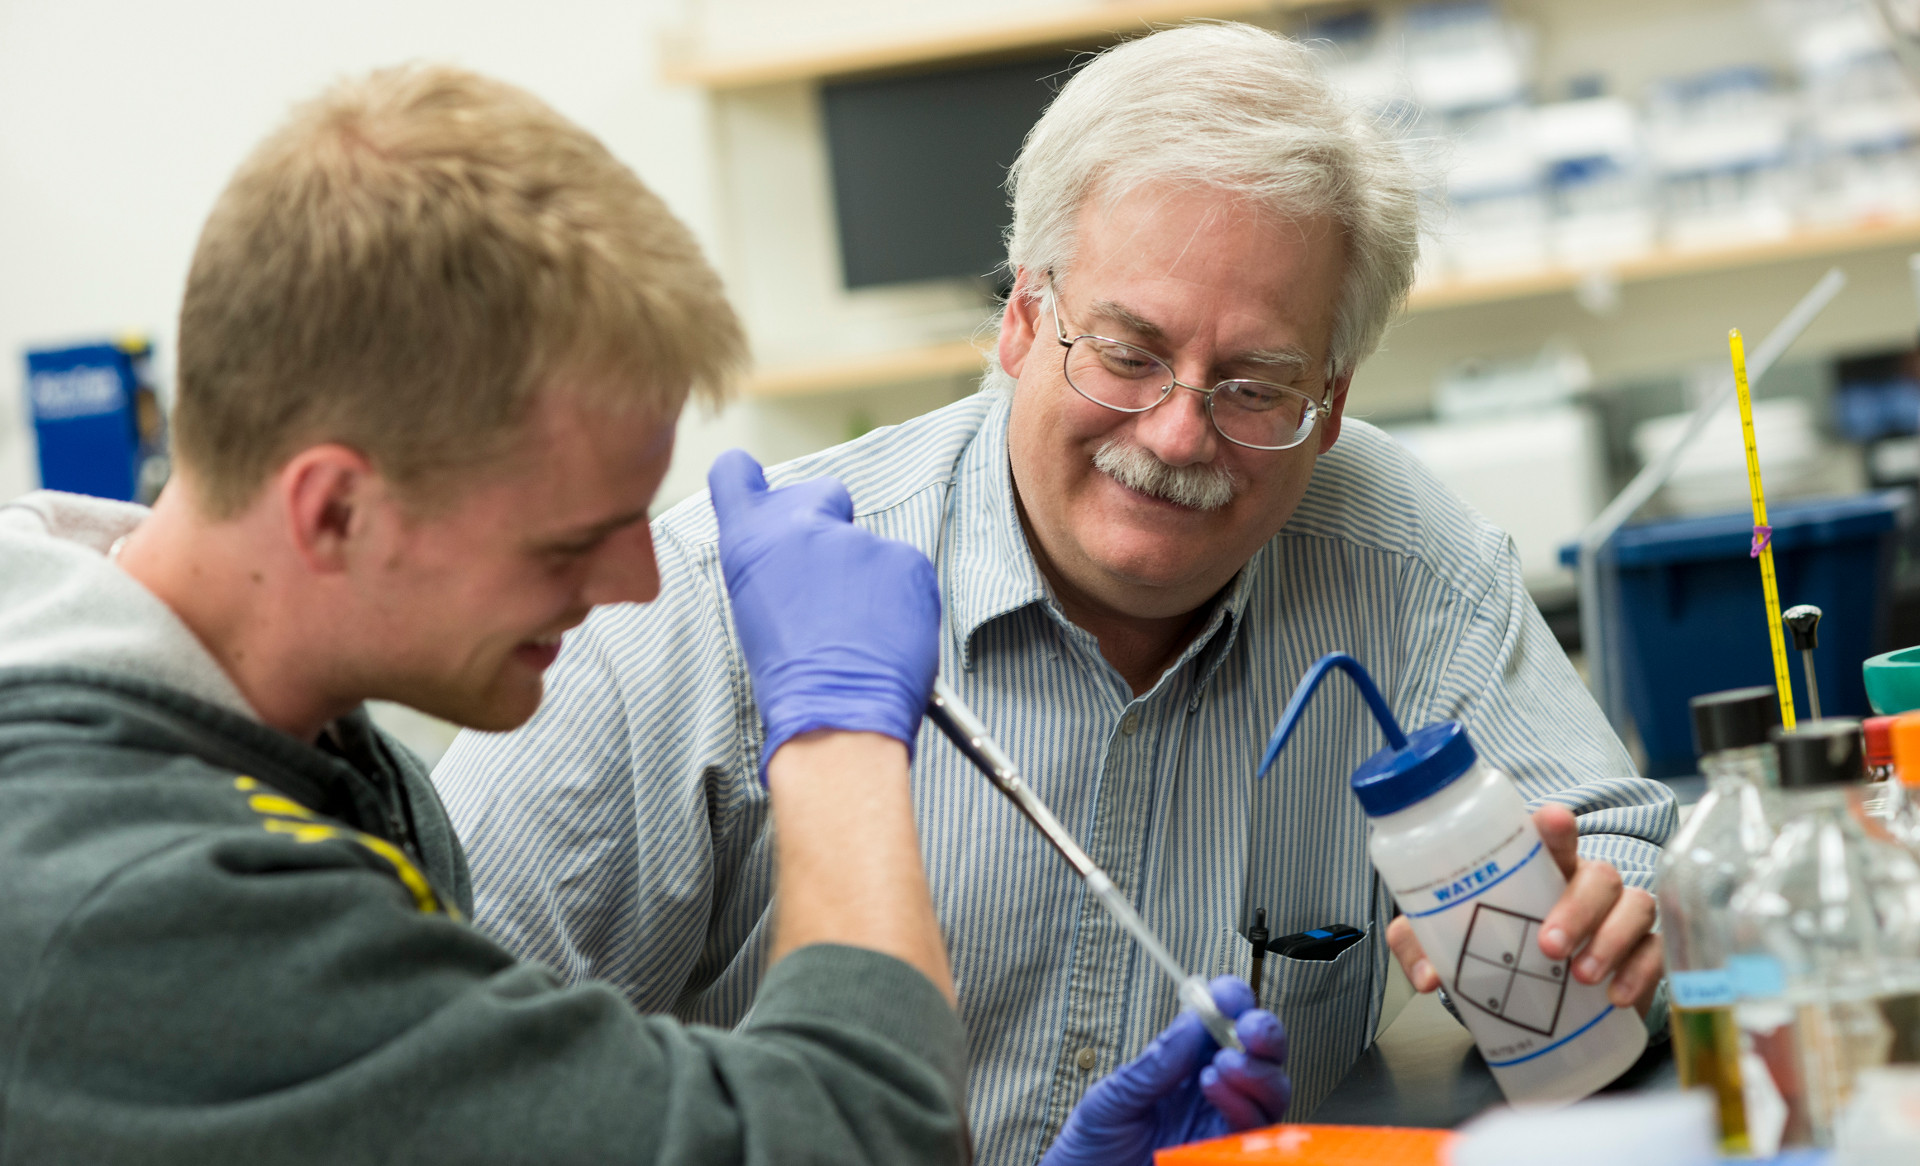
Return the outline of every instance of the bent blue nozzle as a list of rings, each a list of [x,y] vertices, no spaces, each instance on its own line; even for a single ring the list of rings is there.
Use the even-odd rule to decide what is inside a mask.
[[[1263,778],[1290,737],[1307,703],[1321,682],[1331,671],[1338,669],[1347,673],[1359,689],[1368,706],[1381,726],[1391,747],[1396,750],[1404,749],[1408,743],[1406,736],[1362,665],[1352,656],[1343,652],[1333,652],[1322,657],[1311,666],[1295,690],[1270,739],[1256,776]]]

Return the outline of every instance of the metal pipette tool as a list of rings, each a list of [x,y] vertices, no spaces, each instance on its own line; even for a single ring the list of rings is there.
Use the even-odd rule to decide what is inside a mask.
[[[1790,632],[1796,647],[1802,653],[1804,674],[1806,679],[1810,718],[1817,720],[1823,717],[1814,667],[1813,652],[1818,646],[1817,628],[1823,614],[1822,609],[1812,604],[1801,604],[1788,609],[1781,616],[1782,622]]]
[[[1217,1008],[1202,977],[1189,974],[1174,959],[1140,915],[1024,781],[1014,763],[989,734],[981,720],[942,679],[936,678],[927,716],[992,783],[1013,802],[1082,877],[1093,894],[1174,982],[1182,1005],[1196,1013],[1218,1044],[1244,1053],[1245,1049],[1228,1018]]]

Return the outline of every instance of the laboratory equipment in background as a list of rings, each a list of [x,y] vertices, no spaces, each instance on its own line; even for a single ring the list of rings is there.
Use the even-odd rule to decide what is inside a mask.
[[[1920,646],[1895,650],[1865,659],[1862,665],[1863,684],[1873,713],[1883,715],[1894,715],[1920,709]]]
[[[1817,605],[1799,604],[1781,613],[1782,624],[1791,635],[1795,649],[1800,652],[1803,666],[1809,719],[1819,720],[1822,716],[1817,676],[1815,671],[1813,651],[1818,648],[1818,626],[1823,613]]]
[[[1738,993],[1727,962],[1733,948],[1729,903],[1771,847],[1776,832],[1765,801],[1777,784],[1774,750],[1767,735],[1781,722],[1776,689],[1766,685],[1701,695],[1689,702],[1700,766],[1709,788],[1662,854],[1656,882],[1672,1007],[1670,1027],[1681,1089],[1704,1088],[1714,1097],[1720,1150],[1729,1155],[1750,1153],[1742,1078],[1740,1034],[1733,1015]]]
[[[1604,503],[1606,487],[1604,442],[1598,418],[1582,401],[1592,382],[1591,368],[1579,352],[1564,344],[1549,344],[1530,357],[1466,362],[1448,369],[1434,385],[1435,421],[1392,426],[1387,431],[1454,493],[1513,538],[1526,587],[1538,602],[1549,605],[1570,599],[1574,591],[1573,574],[1560,565],[1555,553],[1568,534],[1584,527]]]
[[[149,502],[157,495],[169,472],[165,416],[151,377],[152,343],[140,335],[121,340],[26,352],[27,396],[36,441],[41,485],[46,488],[119,500]]]
[[[1343,97],[1371,115],[1390,122],[1396,111],[1406,109],[1413,100],[1396,36],[1384,36],[1381,15],[1370,9],[1361,8],[1326,15],[1312,14],[1300,34],[1301,44],[1313,54],[1330,84]]]
[[[1839,436],[1862,447],[1868,482],[1876,488],[1914,484],[1920,480],[1920,401],[1920,352],[1905,350],[1859,354],[1838,358],[1834,363],[1833,422]]]
[[[1698,1092],[1595,1098],[1570,1108],[1545,1112],[1533,1107],[1495,1110],[1463,1126],[1452,1149],[1450,1166],[1593,1166],[1713,1166],[1715,1162],[1711,1105]]]
[[[1589,409],[1569,406],[1502,418],[1397,426],[1390,431],[1443,485],[1513,538],[1526,588],[1543,605],[1569,599],[1574,593],[1574,575],[1555,555],[1561,542],[1588,523],[1604,501],[1604,463],[1599,426]]]
[[[1868,784],[1875,785],[1895,778],[1895,761],[1892,729],[1898,718],[1893,716],[1874,716],[1862,720],[1864,756]]]
[[[1349,782],[1372,826],[1370,857],[1420,941],[1505,1096],[1512,1102],[1570,1103],[1612,1082],[1636,1061],[1648,1041],[1644,1025],[1632,1008],[1617,1008],[1607,1000],[1608,980],[1591,986],[1573,979],[1568,959],[1550,960],[1539,947],[1540,927],[1566,888],[1565,878],[1535,829],[1524,800],[1509,779],[1480,759],[1461,724],[1449,720],[1404,734],[1364,669],[1350,654],[1330,653],[1315,663],[1301,680],[1271,737],[1259,771],[1263,776],[1289,738],[1320,681],[1336,668],[1351,676],[1389,742],[1354,771]]]
[[[1622,98],[1597,96],[1535,106],[1531,124],[1534,154],[1546,171],[1551,203],[1550,249],[1554,263],[1582,270],[1599,268],[1646,253],[1656,244],[1657,224],[1649,172],[1635,108]]]
[[[1857,1079],[1853,1099],[1835,1128],[1835,1150],[1829,1166],[1909,1166],[1920,1161],[1920,1069],[1912,1066],[1887,1066],[1863,1071]]]
[[[1737,65],[1668,80],[1652,88],[1647,105],[1647,134],[1654,165],[1659,174],[1665,242],[1677,250],[1740,245],[1786,237],[1793,229],[1798,188],[1791,162],[1793,100],[1778,77],[1765,65]]]
[[[1544,169],[1535,151],[1531,107],[1526,100],[1534,61],[1532,30],[1505,19],[1497,5],[1480,2],[1445,2],[1410,5],[1400,16],[1402,61],[1411,100],[1421,111],[1422,127],[1452,144],[1441,195],[1448,206],[1430,246],[1448,272],[1459,275],[1489,277],[1538,270],[1550,262],[1551,200]]]
[[[1920,134],[1920,93],[1901,67],[1886,29],[1872,10],[1871,0],[1769,0],[1775,21],[1798,75],[1802,99],[1801,169],[1808,177],[1802,212],[1810,225],[1840,224],[1908,213],[1920,197],[1920,153],[1914,146]]]
[[[1533,62],[1531,29],[1505,19],[1498,6],[1485,0],[1441,0],[1409,6],[1403,13],[1405,67],[1412,94],[1426,109],[1445,114],[1495,107],[1525,98]]]
[[[1883,821],[1898,810],[1902,789],[1895,773],[1892,730],[1897,718],[1890,716],[1874,716],[1862,720],[1864,760],[1868,793],[1864,803],[1870,816]]]
[[[1423,248],[1430,276],[1495,279],[1540,270],[1593,270],[1658,252],[1749,246],[1808,228],[1828,229],[1912,215],[1920,206],[1920,96],[1867,0],[1765,0],[1759,27],[1780,51],[1652,81],[1641,96],[1609,94],[1605,75],[1577,75],[1550,89],[1541,74],[1540,36],[1520,6],[1463,0],[1379,7],[1308,16],[1299,32],[1316,47],[1336,85],[1394,127],[1444,175],[1428,195],[1442,206]]]
[[[1885,1064],[1920,1064],[1920,859],[1868,826],[1860,724],[1850,719],[1829,719],[1774,733],[1781,787],[1788,792],[1780,835],[1753,877],[1736,893],[1732,904],[1740,998],[1734,1010],[1748,1047],[1762,1065],[1742,1066],[1752,1151],[1771,1154],[1776,1129],[1783,1144],[1832,1145],[1836,1123],[1849,1102],[1860,1072]]]
[[[1859,454],[1848,445],[1832,442],[1823,436],[1813,403],[1793,396],[1753,401],[1752,412],[1756,440],[1769,498],[1781,499],[1852,494],[1865,489],[1866,479]],[[1737,411],[1728,410],[1715,417],[1683,455],[1656,502],[1674,515],[1709,514],[1750,504],[1741,421]],[[1690,420],[1690,414],[1676,414],[1643,421],[1633,428],[1631,448],[1642,464],[1651,464],[1675,444]]]
[[[1447,208],[1435,248],[1449,273],[1466,277],[1490,278],[1532,272],[1549,264],[1551,206],[1548,189],[1534,150],[1531,107],[1516,101],[1492,108],[1454,115],[1451,131],[1452,155],[1444,192]]]
[[[1888,730],[1893,756],[1893,775],[1881,792],[1876,812],[1894,838],[1920,857],[1920,714],[1884,719],[1892,722]]]
[[[1646,756],[1646,775],[1665,778],[1692,773],[1693,757],[1687,701],[1694,694],[1763,682],[1773,676],[1761,582],[1752,559],[1752,514],[1745,509],[1717,515],[1622,526],[1611,541],[1618,568],[1617,645],[1625,699]],[[1780,504],[1770,509],[1771,541],[1782,600],[1813,603],[1829,613],[1815,666],[1827,714],[1858,716],[1869,712],[1865,685],[1855,662],[1866,659],[1881,639],[1892,600],[1890,584],[1897,527],[1910,499],[1906,492],[1894,491],[1838,499]],[[1562,560],[1573,566],[1577,548],[1564,548]]]

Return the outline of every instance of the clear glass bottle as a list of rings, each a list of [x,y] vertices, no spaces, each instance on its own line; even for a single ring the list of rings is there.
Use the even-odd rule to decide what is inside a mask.
[[[1741,1043],[1733,1012],[1736,1001],[1727,961],[1732,945],[1728,904],[1773,843],[1775,832],[1766,799],[1777,784],[1775,753],[1767,734],[1781,721],[1777,691],[1768,685],[1706,694],[1690,701],[1697,757],[1709,787],[1663,854],[1656,881],[1672,1007],[1670,1024],[1680,1087],[1710,1089],[1716,1101],[1722,1154],[1752,1153],[1741,1070]]]
[[[1796,731],[1774,733],[1781,786],[1791,792],[1781,831],[1768,856],[1733,899],[1734,934],[1742,996],[1734,1011],[1746,1040],[1765,1063],[1786,1106],[1785,1141],[1828,1145],[1861,1070],[1889,1064],[1920,1064],[1920,863],[1867,814],[1863,750],[1858,721],[1829,719],[1804,723]]]

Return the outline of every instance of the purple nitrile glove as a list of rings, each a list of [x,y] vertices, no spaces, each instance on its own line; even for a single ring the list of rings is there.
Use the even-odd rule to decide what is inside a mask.
[[[1239,977],[1222,976],[1210,981],[1209,990],[1223,1013],[1235,1019],[1235,1030],[1248,1051],[1220,1050],[1197,1016],[1186,1012],[1163,1030],[1141,1055],[1095,1084],[1069,1116],[1061,1134],[1042,1159],[1041,1166],[1148,1166],[1155,1150],[1279,1122],[1292,1093],[1284,1065],[1287,1041],[1283,1026],[1274,1013],[1254,1008],[1253,990]]]
[[[901,740],[911,750],[931,695],[938,662],[940,599],[936,574],[925,554],[851,524],[852,502],[842,483],[824,477],[769,491],[760,465],[742,450],[721,454],[708,474],[719,534],[719,554],[735,624],[766,734],[760,777],[773,753],[792,736],[819,729],[877,732]]]

